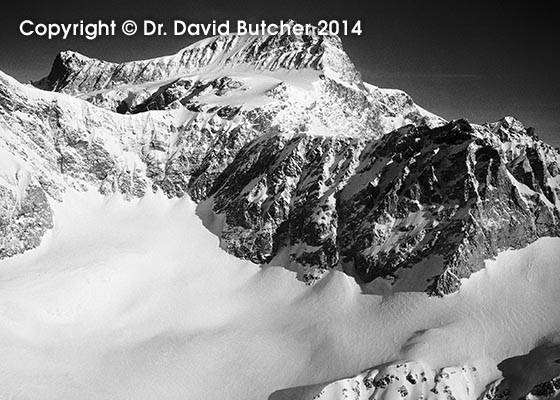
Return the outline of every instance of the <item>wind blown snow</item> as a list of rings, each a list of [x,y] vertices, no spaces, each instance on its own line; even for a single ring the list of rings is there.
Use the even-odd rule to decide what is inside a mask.
[[[363,293],[354,279],[336,270],[312,288],[304,285],[285,268],[257,265],[232,257],[219,248],[218,239],[203,226],[189,197],[170,200],[159,192],[129,203],[116,194],[107,198],[93,192],[79,193],[69,191],[61,204],[52,204],[56,215],[55,228],[47,235],[40,247],[0,262],[0,399],[169,399],[265,399],[285,389],[340,379],[376,365],[397,360],[418,360],[435,368],[453,365],[476,365],[480,372],[475,386],[479,392],[501,373],[495,367],[501,360],[526,353],[560,329],[560,239],[543,238],[521,251],[506,251],[463,284],[461,291],[443,298],[428,298],[424,293],[404,292],[382,296]]]

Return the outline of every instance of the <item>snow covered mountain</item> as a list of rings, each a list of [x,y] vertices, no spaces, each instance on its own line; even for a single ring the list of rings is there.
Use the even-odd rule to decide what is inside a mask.
[[[421,271],[398,288],[444,294],[458,290],[460,279],[483,267],[484,260],[511,246],[520,248],[542,236],[558,235],[558,154],[511,118],[481,128],[460,120],[447,123],[416,106],[405,93],[395,90],[383,90],[364,84],[337,40],[320,36],[299,38],[233,36],[208,39],[182,50],[175,56],[116,65],[65,52],[57,57],[50,75],[39,84],[78,96],[89,103],[4,83],[9,97],[17,99],[21,90],[34,95],[41,106],[26,110],[25,118],[35,117],[33,124],[47,130],[41,137],[49,149],[51,171],[44,178],[70,175],[71,187],[83,187],[87,182],[106,194],[117,190],[131,197],[141,196],[150,188],[160,188],[170,197],[188,194],[197,202],[204,201],[213,213],[226,215],[221,227],[215,229],[226,251],[257,263],[277,262],[297,271],[301,280],[311,284],[337,266],[367,282],[380,278],[395,280],[413,270]],[[9,126],[21,125],[17,115],[5,115]],[[40,241],[27,239],[13,248],[37,245]],[[10,146],[17,148],[21,135],[18,131]],[[37,135],[37,128],[20,128],[29,135]],[[432,268],[419,265],[430,256]],[[106,112],[87,103],[126,114]]]
[[[285,100],[288,105],[307,108],[306,114],[316,113],[321,122],[342,122],[331,120],[335,117],[351,120],[360,114],[362,126],[345,133],[355,134],[376,128],[375,123],[382,123],[386,132],[408,123],[423,123],[433,126],[440,124],[443,120],[415,105],[409,97],[401,91],[380,89],[365,83],[345,52],[338,37],[314,34],[299,36],[280,35],[276,36],[217,36],[200,41],[171,56],[119,64],[88,58],[75,52],[68,51],[60,53],[55,59],[50,75],[33,84],[38,87],[74,95],[100,106],[120,112],[139,112],[149,109],[162,109],[182,106],[195,111],[216,111],[221,107],[228,106],[233,110],[221,110],[227,114],[234,114],[237,107],[252,108],[278,100]],[[335,114],[332,106],[340,107],[339,113]],[[315,108],[328,108],[322,111]]]
[[[20,154],[23,161],[44,166],[42,179],[47,181],[63,176],[57,185],[48,184],[49,196],[56,198],[63,187],[84,188],[91,184],[102,193],[120,191],[129,196],[142,196],[149,187],[161,187],[168,196],[181,196],[187,193],[197,201],[205,199],[216,178],[233,160],[242,147],[265,134],[344,137],[376,137],[406,122],[433,125],[442,124],[443,120],[417,107],[407,95],[399,91],[385,91],[363,83],[353,65],[342,50],[339,38],[318,36],[310,37],[215,37],[195,44],[170,57],[118,65],[90,59],[68,52],[58,55],[49,76],[35,85],[74,94],[96,105],[115,111],[126,111],[128,115],[120,116],[65,96],[58,96],[31,90],[4,76],[2,82],[5,101],[3,116],[6,126],[6,148],[20,148],[21,141],[39,142],[39,155],[29,160],[29,154]],[[13,239],[6,243],[0,254],[13,254],[38,244],[40,240],[19,240],[11,233]],[[41,222],[39,230],[34,236],[40,236],[51,225]],[[29,220],[19,236],[32,225]],[[167,112],[141,112],[154,109]],[[18,107],[23,113],[11,113]],[[11,203],[17,203],[13,194]]]
[[[140,230],[151,226],[150,214],[172,227],[177,236],[199,235],[209,253],[236,267],[226,273],[206,257],[187,267],[176,261],[192,257],[162,226],[153,226],[154,253],[146,253],[138,280],[153,279],[160,255],[166,282],[193,272],[201,282],[194,292],[206,294],[207,286],[223,287],[226,294],[213,294],[222,305],[231,291],[239,302],[252,304],[251,292],[260,303],[254,312],[265,321],[250,334],[272,331],[284,320],[265,317],[277,306],[287,315],[349,318],[348,326],[340,331],[327,321],[311,324],[289,318],[281,340],[294,344],[292,333],[308,329],[312,334],[302,333],[306,358],[298,369],[257,385],[249,398],[268,393],[272,399],[515,398],[543,391],[557,395],[560,371],[548,354],[556,354],[560,320],[554,307],[558,302],[555,280],[544,284],[547,274],[553,274],[560,254],[542,244],[558,247],[560,208],[560,154],[513,117],[480,126],[461,119],[448,122],[417,106],[405,92],[365,84],[336,36],[234,36],[203,39],[171,56],[119,64],[93,59],[67,50],[56,57],[49,76],[26,86],[0,72],[0,266],[5,265],[7,288],[18,293],[42,287],[41,273],[80,287],[73,279],[72,265],[82,265],[99,285],[114,290],[114,309],[141,325],[155,317],[150,313],[131,316],[125,303],[143,307],[136,295],[111,283],[119,269],[103,249],[128,266],[126,255],[145,251],[151,244],[137,238],[131,221],[137,217]],[[75,323],[90,315],[103,319],[103,314],[76,293],[49,287],[51,307],[66,309],[64,296],[77,297],[78,308],[52,314]],[[197,319],[196,326],[166,326],[149,337],[137,337],[125,346],[143,346],[175,330],[196,336],[198,331],[215,333]],[[491,286],[500,286],[512,303],[517,289],[534,295],[536,299],[519,305],[519,315],[511,312]],[[71,229],[72,218],[80,218],[79,206],[99,210],[99,217],[83,210],[87,222],[98,218],[105,231],[83,223],[77,232]],[[121,205],[106,205],[107,212],[129,227],[111,226],[95,195],[96,191]],[[452,354],[471,333],[474,347],[483,344],[482,354]],[[62,393],[44,398],[105,397],[87,395],[94,383]],[[546,265],[533,283],[517,282],[531,263]],[[195,224],[193,200],[203,225],[219,239],[221,250]],[[263,288],[253,288],[257,265],[261,265],[271,299]],[[528,329],[524,338],[499,342],[508,329]],[[115,335],[112,324],[96,336],[85,322],[86,332],[102,342]],[[41,304],[13,303],[30,315],[42,314]],[[325,359],[309,336],[333,343]],[[62,238],[92,257],[72,253],[60,261],[66,245]],[[282,355],[273,352],[262,366],[285,366]],[[467,324],[474,319],[484,319],[484,338]],[[169,202],[175,202],[189,232],[175,218]],[[523,368],[541,371],[525,375],[522,385],[514,375]],[[173,299],[188,305],[186,292],[172,292]],[[252,288],[240,296],[229,281]],[[455,321],[446,316],[455,306],[462,311]],[[245,307],[232,306],[232,312],[248,318]],[[445,356],[437,357],[437,342],[445,343]],[[38,276],[17,270],[20,265],[40,272]],[[215,325],[223,327],[227,320],[220,311]],[[26,321],[6,320],[1,323],[28,326]],[[59,332],[48,323],[48,340]],[[22,345],[10,330],[7,341]],[[208,399],[226,392],[214,387]],[[528,259],[538,249],[549,255]],[[330,335],[322,337],[317,327],[324,326]],[[65,331],[79,345],[81,336]],[[121,218],[119,208],[136,217]],[[379,336],[384,338],[368,349],[369,343]],[[266,272],[280,265],[283,272]],[[169,296],[154,289],[157,298]],[[107,277],[96,275],[108,267]],[[497,257],[494,270],[487,264]],[[13,376],[11,365],[2,370]],[[365,321],[353,316],[365,312]],[[206,318],[197,308],[193,315]],[[115,243],[123,242],[124,254]],[[102,352],[112,352],[99,343]]]

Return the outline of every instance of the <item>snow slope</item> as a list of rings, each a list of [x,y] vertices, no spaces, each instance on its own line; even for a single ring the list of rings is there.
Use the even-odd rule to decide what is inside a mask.
[[[363,294],[353,279],[336,271],[311,288],[294,279],[292,272],[272,266],[261,267],[232,257],[218,248],[218,239],[203,226],[189,197],[169,199],[160,192],[127,202],[118,194],[105,197],[92,191],[81,193],[68,190],[62,203],[53,203],[56,224],[37,249],[0,261],[0,399],[70,399],[224,399],[309,398],[317,394],[322,385],[309,390],[289,391],[293,387],[314,385],[347,377],[372,366],[414,359],[428,370],[449,367],[476,367],[477,373],[468,378],[474,394],[481,393],[489,383],[501,377],[496,365],[505,359],[525,354],[560,329],[560,239],[543,238],[522,250],[504,252],[464,283],[461,291],[442,298],[428,298],[424,293],[400,292],[385,297]],[[382,398],[396,398],[388,390]]]

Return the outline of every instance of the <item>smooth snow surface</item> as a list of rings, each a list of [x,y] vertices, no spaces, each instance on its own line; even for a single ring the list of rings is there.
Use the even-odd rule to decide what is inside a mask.
[[[403,292],[381,296],[364,294],[353,279],[336,270],[312,288],[295,279],[294,273],[279,267],[261,267],[232,257],[219,248],[218,239],[203,226],[195,212],[195,204],[187,198],[170,200],[158,193],[130,203],[116,195],[106,198],[97,194],[68,192],[62,204],[54,204],[56,226],[39,248],[0,262],[0,399],[57,400],[184,399],[265,399],[283,389],[341,379],[382,363],[413,359],[435,368],[456,365],[476,365],[479,371],[476,387],[478,391],[501,374],[494,366],[504,359],[525,354],[560,328],[560,239],[542,239],[522,251],[506,251],[463,284],[461,291],[444,298],[428,298],[424,293]]]

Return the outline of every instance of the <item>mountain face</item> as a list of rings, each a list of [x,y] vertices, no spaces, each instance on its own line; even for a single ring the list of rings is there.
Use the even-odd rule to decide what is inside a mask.
[[[243,147],[265,135],[281,137],[296,134],[302,137],[378,137],[404,123],[413,122],[434,126],[445,122],[415,105],[405,93],[393,90],[387,91],[363,83],[354,67],[342,49],[338,38],[318,36],[306,37],[220,37],[207,39],[181,51],[175,56],[116,65],[65,51],[57,57],[49,76],[34,85],[73,94],[89,102],[77,101],[73,98],[31,90],[6,77],[2,76],[4,146],[15,154],[38,181],[41,193],[56,200],[67,186],[82,190],[92,187],[102,193],[121,192],[128,198],[141,196],[148,190],[160,188],[170,197],[188,195],[198,201],[205,200],[219,175],[229,166]],[[28,238],[30,230],[17,228],[21,225],[6,222],[7,229],[21,229],[19,233],[13,232],[1,252],[4,257],[36,246],[50,224],[28,221],[25,226],[38,225],[34,241]],[[11,182],[5,206],[19,211],[6,212],[6,221],[23,218],[15,195],[18,182]],[[260,249],[260,260],[271,255]],[[244,258],[255,258],[254,254],[247,253]],[[103,109],[125,113],[120,115]]]
[[[216,182],[211,194],[215,212],[227,215],[221,237],[226,249],[233,254],[263,263],[287,246],[293,268],[299,271],[303,280],[311,283],[341,263],[354,270],[362,281],[367,282],[379,277],[397,280],[401,270],[420,268],[423,259],[434,257],[441,269],[436,276],[427,276],[415,289],[440,295],[457,291],[461,279],[482,268],[485,260],[510,247],[520,248],[542,236],[557,236],[558,206],[557,166],[558,156],[554,149],[529,136],[517,121],[509,118],[487,127],[474,127],[464,120],[455,121],[435,129],[407,126],[376,139],[301,136],[297,135],[264,137],[243,149]]]
[[[442,297],[460,290],[461,280],[480,270],[501,251],[522,248],[544,236],[560,236],[560,154],[512,116],[480,126],[464,120],[446,121],[417,106],[405,92],[365,84],[335,36],[251,36],[210,37],[167,57],[117,64],[89,58],[69,50],[58,55],[48,77],[26,86],[0,73],[0,260],[37,247],[56,222],[52,206],[67,190],[119,193],[127,201],[160,190],[169,198],[189,195],[197,204],[201,218],[220,222],[206,225],[220,238],[220,246],[229,253],[258,264],[280,265],[297,272],[297,278],[312,286],[334,269],[355,277],[365,293],[378,293],[380,285],[392,291],[414,291]],[[476,374],[476,367],[457,366],[437,371],[415,360],[373,368],[352,378],[326,385],[316,399],[408,397],[414,395],[441,398],[473,398],[471,383]],[[497,382],[486,398],[508,398]],[[544,384],[557,391],[556,380]]]
[[[218,233],[224,249],[238,257],[258,263],[277,262],[298,272],[298,278],[311,285],[333,268],[341,268],[366,283],[381,277],[399,287],[441,295],[457,291],[461,279],[484,267],[484,260],[509,247],[520,248],[542,236],[558,236],[558,153],[511,117],[482,127],[460,120],[448,123],[416,106],[405,93],[364,84],[336,38],[320,36],[300,37],[231,37],[208,38],[169,57],[114,65],[66,51],[56,58],[50,75],[35,85],[77,96],[87,103],[21,87],[5,78],[3,83],[5,96],[4,118],[12,132],[18,132],[7,145],[17,149],[23,136],[42,152],[34,160],[20,153],[22,160],[45,165],[44,181],[56,176],[58,184],[46,187],[43,195],[53,197],[65,187],[84,188],[90,185],[103,193],[120,192],[129,198],[142,196],[147,190],[161,189],[170,197],[190,196],[196,201],[210,203],[213,213],[226,216]],[[24,229],[6,244],[2,254],[14,254],[36,245],[50,225],[46,203],[42,222],[25,222],[26,227],[36,226],[36,231]],[[399,285],[399,277],[411,269],[420,272],[415,282]],[[39,106],[29,108],[22,92],[29,94]],[[9,207],[20,207],[13,188]],[[24,121],[12,110],[23,108]],[[435,268],[421,266],[428,257]]]

